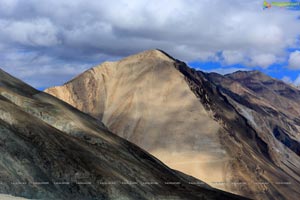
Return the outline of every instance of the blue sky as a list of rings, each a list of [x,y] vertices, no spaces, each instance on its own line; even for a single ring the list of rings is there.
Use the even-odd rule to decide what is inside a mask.
[[[288,62],[288,58],[286,58],[286,60],[282,62],[272,64],[266,68],[262,68],[259,66],[255,66],[249,67],[242,64],[234,64],[230,65],[222,64],[222,62],[210,61],[194,61],[188,62],[188,66],[195,68],[195,69],[207,72],[216,72],[222,74],[226,74],[234,72],[240,70],[248,71],[249,70],[258,70],[274,78],[282,80],[296,85],[300,83],[300,82],[295,82],[299,76],[300,74],[299,70],[291,69],[288,67],[289,63]],[[295,51],[300,51],[300,49],[291,49],[293,50],[288,50],[286,51],[291,53]]]
[[[62,84],[90,67],[108,60],[113,61],[149,49],[162,49],[174,57],[186,62],[191,66],[206,71],[215,71],[223,74],[237,70],[259,70],[269,75],[293,84],[300,84],[300,9],[287,9],[274,7],[263,10],[263,0],[200,0],[172,0],[172,4],[167,0],[91,0],[87,2],[83,0],[25,0],[0,0],[0,67],[9,73],[40,89]]]

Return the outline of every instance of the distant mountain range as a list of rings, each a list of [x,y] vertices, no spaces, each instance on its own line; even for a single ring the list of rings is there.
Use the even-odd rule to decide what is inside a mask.
[[[31,199],[60,200],[91,200],[120,199],[214,199],[245,199],[245,198],[212,188],[200,180],[171,169],[150,154],[133,144],[115,135],[101,122],[58,99],[48,94],[38,91],[0,69],[0,199],[20,199],[15,196]]]
[[[149,50],[123,59],[116,62],[107,62],[86,71],[63,85],[50,88],[45,91],[97,119],[98,126],[102,127],[106,126],[111,131],[141,147],[161,160],[170,167],[198,178],[214,187],[255,199],[295,200],[300,196],[300,94],[299,90],[280,81],[269,77],[257,71],[240,71],[223,76],[215,73],[206,73],[189,68],[186,64],[159,50]],[[58,120],[56,123],[67,126],[68,122]],[[159,172],[159,177],[164,177],[163,173]],[[132,166],[128,167],[133,171]]]

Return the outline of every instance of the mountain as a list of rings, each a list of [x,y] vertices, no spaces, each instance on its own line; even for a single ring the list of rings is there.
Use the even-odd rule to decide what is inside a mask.
[[[98,119],[99,123],[103,123],[113,132],[145,149],[165,163],[170,167],[196,177],[215,187],[251,198],[258,199],[287,199],[292,200],[300,196],[300,188],[299,127],[299,91],[283,82],[271,78],[256,71],[244,72],[238,72],[224,76],[214,73],[206,73],[189,68],[186,64],[159,50],[149,50],[123,59],[116,62],[105,62],[86,71],[65,84],[47,89],[46,92],[61,99],[82,111]]]
[[[15,197],[10,195],[6,195],[0,194],[0,199],[3,200],[29,200],[24,198],[19,197]]]
[[[119,137],[108,130],[101,122],[48,94],[36,90],[28,85],[0,70],[0,195],[0,199],[21,199],[17,197],[32,199],[60,200],[79,199],[91,200],[102,199],[216,199],[244,199],[244,198],[212,188],[201,181],[192,177],[171,169],[151,155],[135,145]]]

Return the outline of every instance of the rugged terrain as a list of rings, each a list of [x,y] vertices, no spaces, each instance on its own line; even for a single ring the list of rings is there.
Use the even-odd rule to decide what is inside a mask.
[[[173,58],[160,50],[150,50],[128,57],[117,62],[106,62],[90,69],[63,85],[47,89],[46,92],[59,98],[101,121],[113,132],[145,149],[171,167],[201,179],[215,187],[256,199],[288,199],[292,200],[300,196],[299,189],[300,185],[299,130],[299,90],[257,72],[239,72],[225,76],[213,73],[208,74],[190,68],[184,63]]]
[[[38,91],[28,85],[0,70],[0,194],[2,199],[22,197],[30,199],[41,199],[54,200],[72,199],[76,200],[83,199],[87,200],[106,199],[242,199],[244,198],[217,190],[210,187],[201,181],[177,171],[171,169],[149,154],[135,145],[117,136],[108,130],[101,122],[46,93]]]
[[[9,195],[0,194],[0,199],[3,200],[29,200],[21,197],[17,197]]]

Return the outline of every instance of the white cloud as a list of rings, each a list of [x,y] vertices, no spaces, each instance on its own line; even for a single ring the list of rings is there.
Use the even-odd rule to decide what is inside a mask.
[[[117,1],[105,0],[90,0],[87,4],[85,0],[45,1],[35,0],[17,1],[0,0],[0,66],[4,66],[7,70],[10,66],[23,67],[22,62],[28,63],[25,69],[39,74],[39,68],[45,66],[53,66],[75,63],[79,66],[98,63],[106,59],[115,59],[147,49],[160,48],[177,58],[186,61],[200,60],[205,61],[216,61],[231,65],[240,63],[250,67],[258,65],[265,68],[274,63],[280,62],[288,56],[285,49],[299,47],[297,42],[300,32],[300,22],[297,18],[300,13],[283,9],[275,9],[262,10],[262,0],[249,1],[231,0],[226,1],[222,0],[175,0],[171,2],[166,0],[121,0]],[[28,54],[23,55],[24,51],[37,55],[38,57],[47,55],[47,62],[40,65],[30,65],[31,58]],[[14,55],[18,60],[7,59],[9,54]],[[35,80],[36,75],[32,74],[30,80]],[[59,82],[68,80],[62,76]],[[18,71],[12,73],[20,75]],[[14,54],[20,54],[21,58]]]
[[[300,74],[299,74],[293,83],[295,86],[300,86]]]
[[[47,19],[36,19],[29,21],[20,21],[4,20],[0,20],[1,38],[13,42],[23,45],[44,47],[45,46],[53,46],[59,44],[59,40],[57,34],[57,28]]]
[[[299,70],[300,68],[300,51],[295,51],[291,53],[289,57],[288,63],[288,65],[289,63],[288,68],[296,70]]]
[[[281,80],[288,84],[290,84],[296,86],[300,86],[300,73],[294,81],[290,78],[292,77],[286,76],[284,76]]]
[[[223,51],[222,54],[224,58],[225,64],[231,65],[233,64],[246,62],[245,61],[244,55],[245,56],[242,52],[238,51],[233,51],[229,50],[227,51]]]
[[[288,76],[283,76],[283,78],[281,80],[284,82],[288,84],[292,84],[293,83],[292,79]]]
[[[251,65],[254,66],[258,66],[264,68],[266,68],[272,64],[276,62],[276,58],[275,55],[271,54],[258,54],[260,55],[255,55],[253,56],[251,61],[250,62],[250,67]]]
[[[57,85],[62,84],[73,77],[91,67],[91,64],[83,64],[79,62],[70,62],[66,63],[59,60],[53,60],[53,58],[46,55],[41,55],[37,53],[27,53],[25,52],[21,53],[17,53],[9,52],[3,57],[6,62],[6,66],[0,66],[2,69],[11,74],[38,88],[45,88],[51,85]]]

